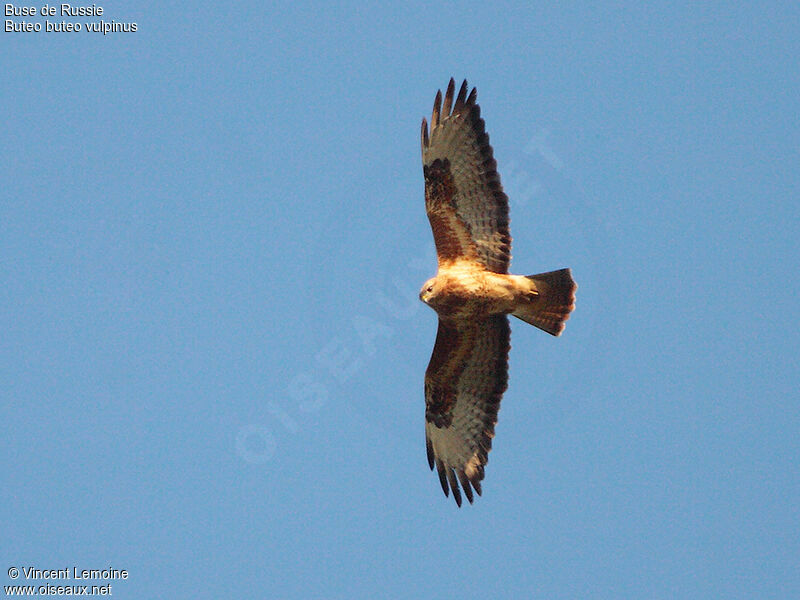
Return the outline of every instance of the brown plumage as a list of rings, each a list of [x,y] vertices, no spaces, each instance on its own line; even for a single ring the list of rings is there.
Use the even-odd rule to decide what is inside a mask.
[[[481,495],[481,482],[491,446],[501,398],[507,386],[510,331],[507,315],[511,314],[554,335],[559,335],[574,306],[575,285],[568,268],[532,276],[508,275],[511,252],[507,196],[503,192],[497,167],[476,99],[475,88],[468,94],[465,80],[454,99],[455,83],[451,78],[442,104],[441,90],[437,94],[432,112],[430,133],[423,118],[421,137],[426,209],[434,237],[438,259],[437,276],[427,281],[420,292],[421,300],[436,310],[440,320],[434,348],[425,376],[426,417],[426,444],[429,467],[436,466],[445,496],[451,489],[458,506],[462,505],[461,489],[471,504],[474,490]]]

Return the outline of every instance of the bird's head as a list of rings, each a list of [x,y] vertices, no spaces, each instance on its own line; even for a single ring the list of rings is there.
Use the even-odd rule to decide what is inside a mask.
[[[436,295],[437,291],[437,282],[436,278],[431,278],[424,283],[421,289],[419,294],[420,300],[427,304],[431,305],[431,301],[433,300]]]

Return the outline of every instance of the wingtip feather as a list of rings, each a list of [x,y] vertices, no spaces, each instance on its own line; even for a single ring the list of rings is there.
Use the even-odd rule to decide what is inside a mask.
[[[457,112],[464,108],[467,92],[468,83],[465,78],[459,90],[453,111]]]
[[[473,87],[466,101],[467,106],[471,106],[475,105],[477,96],[477,88]]]
[[[439,125],[440,119],[441,108],[442,100],[442,95],[441,90],[438,90],[435,99],[432,113],[431,122],[431,129],[435,128]]]
[[[455,83],[453,78],[451,76],[446,92],[444,100],[444,104],[442,109],[442,113],[444,117],[450,116],[451,112],[454,94],[454,89]]]
[[[459,487],[454,470],[450,467],[447,471],[447,479],[449,483],[453,493],[454,498],[458,506],[461,507],[462,503],[462,499]]]
[[[445,467],[442,461],[437,459],[436,462],[436,466],[441,486],[444,493],[446,497],[449,497],[449,489],[447,480],[447,476],[445,471]]]
[[[463,470],[459,470],[457,474],[463,490],[470,504],[473,504],[474,499],[471,486],[468,478]]]

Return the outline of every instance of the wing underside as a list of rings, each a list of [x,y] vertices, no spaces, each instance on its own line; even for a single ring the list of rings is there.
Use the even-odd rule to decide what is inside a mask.
[[[450,321],[440,319],[438,332],[425,380],[426,410],[426,443],[428,460],[431,470],[436,466],[444,493],[448,496],[451,489],[459,507],[462,500],[459,485],[469,501],[473,502],[473,488],[480,496],[484,470],[491,446],[501,398],[507,386],[508,356],[510,345],[510,329],[506,315],[492,315],[482,319]]]
[[[507,273],[510,260],[511,238],[509,230],[508,199],[502,189],[496,163],[476,98],[475,88],[467,96],[467,81],[463,82],[458,94],[454,99],[455,81],[451,79],[442,104],[442,93],[438,92],[434,104],[429,133],[427,121],[423,118],[421,136],[423,169],[425,177],[426,210],[432,227],[440,266],[459,260],[468,260],[480,263],[485,268],[498,273]]]

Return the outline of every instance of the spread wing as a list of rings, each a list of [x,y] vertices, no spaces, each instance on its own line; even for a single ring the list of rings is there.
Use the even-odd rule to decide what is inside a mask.
[[[436,465],[443,491],[448,496],[451,488],[457,504],[461,505],[460,483],[470,503],[474,502],[472,488],[480,495],[484,469],[488,459],[501,398],[507,386],[508,356],[510,345],[510,328],[506,315],[492,315],[480,320],[440,320],[435,345],[425,376],[427,458],[431,469]]]
[[[427,214],[432,228],[440,266],[464,259],[481,264],[486,269],[499,273],[507,273],[510,260],[511,237],[509,230],[508,199],[502,189],[497,167],[476,99],[475,87],[467,97],[467,81],[464,81],[453,104],[454,80],[450,79],[442,107],[441,90],[437,94],[434,104],[429,135],[427,122],[423,118],[421,138]]]

